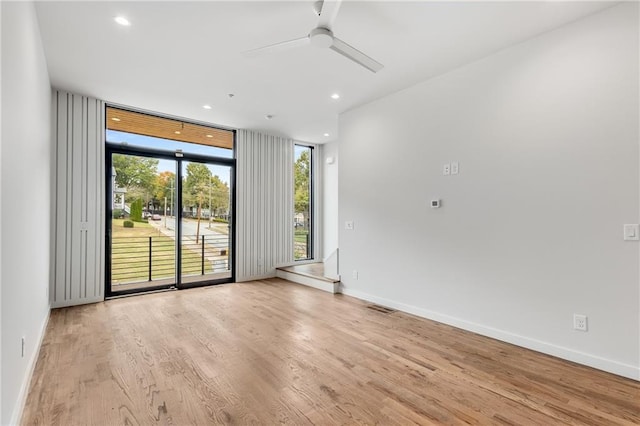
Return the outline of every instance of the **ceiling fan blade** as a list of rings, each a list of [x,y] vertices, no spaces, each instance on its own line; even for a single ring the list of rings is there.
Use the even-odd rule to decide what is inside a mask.
[[[248,57],[253,57],[260,54],[267,53],[271,53],[285,50],[309,44],[310,41],[308,36],[300,38],[278,43],[250,50],[243,52],[244,55]]]
[[[342,0],[324,0],[323,2],[321,11],[319,16],[318,27],[323,28],[331,29],[331,25],[332,26],[342,2]]]
[[[335,37],[334,37],[332,46],[330,48],[335,51],[368,69],[373,72],[376,73],[381,70],[384,66],[380,63],[341,40]]]

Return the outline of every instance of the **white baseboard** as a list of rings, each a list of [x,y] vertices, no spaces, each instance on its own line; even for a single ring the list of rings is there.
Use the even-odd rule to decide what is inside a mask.
[[[265,279],[274,278],[276,277],[276,273],[275,268],[272,272],[265,274],[257,275],[242,277],[236,277],[236,282],[243,282],[259,280]]]
[[[341,293],[347,295],[395,309],[421,317],[449,325],[519,346],[591,367],[631,379],[640,381],[640,366],[631,365],[618,362],[535,339],[454,317],[403,303],[375,296],[341,286]]]
[[[69,300],[57,302],[56,301],[52,302],[51,307],[53,309],[68,307],[77,306],[102,302],[106,301],[104,295],[100,295],[92,298],[88,298],[80,300]]]
[[[39,355],[42,344],[50,317],[51,308],[49,308],[45,319],[41,327],[36,346],[29,361],[25,378],[24,378],[18,397],[16,405],[12,414],[10,424],[13,425],[19,425],[21,422],[31,382]]]

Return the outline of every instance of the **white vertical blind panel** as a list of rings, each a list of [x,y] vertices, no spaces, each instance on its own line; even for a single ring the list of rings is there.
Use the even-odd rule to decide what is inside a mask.
[[[246,130],[238,130],[236,143],[237,153],[237,246],[236,281],[243,281],[271,276],[275,276],[275,266],[293,263],[293,151],[294,141],[289,139],[266,135]]]
[[[104,115],[104,102],[94,99],[57,90],[54,94],[54,121],[56,147],[55,176],[55,204],[54,251],[53,255],[54,277],[52,296],[52,307],[60,307],[100,301],[104,298]]]

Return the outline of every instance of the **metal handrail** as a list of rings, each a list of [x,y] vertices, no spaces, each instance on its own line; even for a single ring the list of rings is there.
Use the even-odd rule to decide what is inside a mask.
[[[151,281],[155,279],[164,279],[172,276],[175,269],[175,246],[166,241],[167,236],[125,237],[116,237],[111,239],[112,252],[111,273],[112,283]],[[182,237],[182,248],[183,252],[182,265],[191,276],[193,271],[203,275],[213,272],[230,271],[229,254],[229,237],[224,235],[200,235],[198,239],[195,235],[187,235]],[[191,254],[185,256],[186,252]]]

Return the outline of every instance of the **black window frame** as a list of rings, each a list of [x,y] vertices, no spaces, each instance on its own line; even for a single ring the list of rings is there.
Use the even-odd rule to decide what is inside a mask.
[[[294,228],[294,252],[293,254],[295,262],[307,262],[315,260],[314,254],[315,240],[315,166],[315,146],[301,143],[294,143],[294,154],[296,147],[303,147],[309,150],[309,213],[308,228],[309,236],[307,248],[307,257],[298,259],[295,259],[295,225]],[[293,192],[294,205],[295,207],[295,154],[294,156],[294,179]]]

